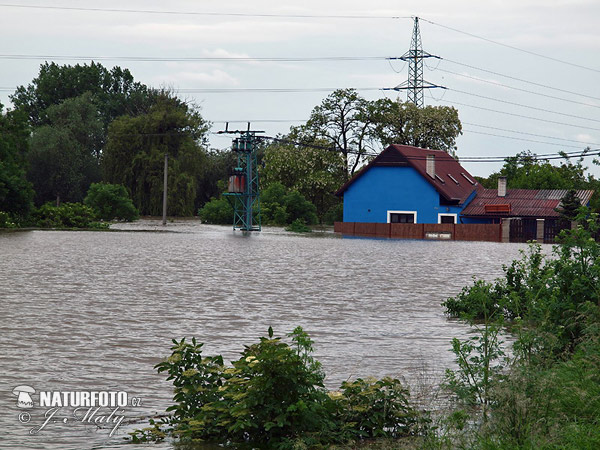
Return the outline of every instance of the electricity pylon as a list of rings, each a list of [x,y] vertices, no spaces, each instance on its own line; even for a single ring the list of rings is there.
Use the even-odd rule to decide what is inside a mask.
[[[233,228],[245,231],[261,231],[260,202],[260,197],[257,155],[257,147],[258,139],[255,135],[264,131],[251,131],[249,122],[248,129],[244,131],[229,131],[226,124],[226,130],[218,133],[235,133],[241,135],[233,140],[232,149],[237,155],[237,165],[229,179],[228,192],[224,194],[232,205],[234,210]]]
[[[392,89],[397,91],[402,90],[407,90],[407,101],[413,103],[421,109],[424,105],[424,100],[423,89],[438,88],[446,89],[445,87],[433,84],[423,79],[423,60],[426,58],[439,58],[438,56],[432,55],[427,52],[423,51],[419,25],[419,18],[415,17],[410,49],[401,57],[392,59],[400,59],[409,63],[408,79],[404,82]]]

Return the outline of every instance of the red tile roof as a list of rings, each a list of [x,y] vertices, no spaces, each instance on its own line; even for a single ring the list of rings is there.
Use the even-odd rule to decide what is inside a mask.
[[[472,217],[559,217],[559,213],[555,211],[568,190],[542,190],[508,189],[505,197],[499,197],[497,189],[490,189],[478,188],[476,197],[462,210],[461,216]],[[586,205],[595,191],[589,190],[580,190],[576,192],[582,204]],[[510,213],[495,211],[501,204],[504,208],[510,204]],[[498,207],[491,206],[498,205]]]
[[[463,203],[478,186],[476,180],[460,165],[458,161],[444,151],[425,149],[402,145],[391,145],[384,150],[372,161],[358,172],[335,193],[340,196],[361,176],[373,166],[410,166],[416,170],[447,200],[453,200]],[[427,174],[426,163],[428,155],[433,155],[435,159],[435,179]]]

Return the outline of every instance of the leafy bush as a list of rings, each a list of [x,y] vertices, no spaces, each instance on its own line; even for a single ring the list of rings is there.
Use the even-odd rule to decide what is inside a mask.
[[[340,202],[329,209],[324,215],[323,222],[329,225],[333,225],[335,221],[336,222],[343,222],[343,203]]]
[[[600,247],[593,237],[598,228],[596,214],[586,217],[587,212],[578,218],[583,225],[574,230],[562,230],[559,240],[561,244],[553,248],[553,258],[545,258],[539,244],[532,244],[528,252],[509,266],[504,267],[505,276],[491,283],[479,280],[456,296],[443,303],[449,315],[458,317],[464,315],[476,320],[486,318],[501,317],[529,329],[533,327],[555,338],[556,342],[552,343],[547,340],[547,349],[558,352],[566,351],[572,352],[577,344],[584,338],[590,317],[598,303],[600,296]]]
[[[224,198],[217,199],[213,197],[210,201],[205,204],[198,212],[200,218],[204,223],[215,224],[232,224],[234,212],[232,207],[228,200]]]
[[[225,367],[222,356],[206,357],[201,356],[202,346],[194,339],[190,342],[173,340],[172,355],[156,367],[159,372],[166,372],[175,385],[174,398],[176,404],[168,408],[174,414],[168,419],[132,433],[133,442],[163,439],[169,432],[185,441],[200,440],[223,444],[248,443],[253,446],[276,448],[311,448],[337,442],[373,437],[400,437],[413,433],[419,416],[408,402],[408,392],[398,380],[386,378],[381,380],[369,379],[343,383],[341,391],[328,393],[323,386],[324,375],[320,363],[311,356],[313,342],[302,328],[298,327],[288,335],[291,344],[273,336],[273,330],[269,328],[268,336],[245,348],[240,359],[233,361],[231,367]]]
[[[337,401],[338,414],[345,433],[352,436],[356,439],[390,437],[398,437],[410,435],[413,431],[418,419],[417,413],[409,405],[409,392],[398,379],[387,377],[378,380],[374,378],[360,379],[342,382],[340,395],[332,395]]]
[[[306,225],[306,223],[301,219],[296,219],[295,221],[291,223],[288,227],[285,228],[286,231],[298,233],[307,233],[312,232],[312,229]]]
[[[84,204],[95,210],[97,217],[102,220],[109,221],[116,219],[128,221],[138,220],[139,214],[128,194],[126,188],[121,185],[105,183],[92,183],[84,200]]]
[[[316,213],[316,207],[297,191],[293,190],[288,192],[286,188],[280,183],[273,183],[263,190],[261,197],[261,211],[263,222],[278,225],[287,225],[297,220],[304,221],[307,225],[316,224],[318,220]]]
[[[96,222],[95,211],[89,207],[79,203],[64,203],[57,207],[51,203],[46,203],[36,211],[33,216],[34,225],[41,228],[88,228],[107,229],[110,225]]]
[[[283,204],[285,207],[289,214],[288,221],[291,223],[298,219],[303,220],[309,225],[318,223],[318,219],[316,213],[316,207],[302,196],[298,191],[291,191],[283,198]]]
[[[445,304],[449,313],[467,318],[478,327],[476,336],[466,341],[453,340],[453,350],[457,357],[458,370],[447,372],[446,385],[468,409],[469,416],[465,430],[458,432],[452,437],[442,435],[430,446],[496,449],[519,448],[564,448],[568,449],[597,448],[600,444],[600,254],[600,245],[592,238],[597,232],[597,218],[584,211],[578,217],[578,229],[562,231],[560,239],[561,245],[553,247],[552,258],[545,258],[536,244],[521,259],[504,268],[505,276],[492,284],[478,281]],[[515,338],[510,356],[505,358],[498,338],[504,319],[511,319],[508,323]]]
[[[10,214],[2,211],[0,211],[0,228],[16,228],[18,225]]]

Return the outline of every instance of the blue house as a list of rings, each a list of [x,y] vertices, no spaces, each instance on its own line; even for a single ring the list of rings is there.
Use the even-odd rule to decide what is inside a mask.
[[[460,223],[462,210],[472,201],[480,187],[474,178],[452,157],[447,152],[400,145],[390,145],[343,186],[339,190],[336,195],[343,196],[344,204],[343,222],[382,223]]]

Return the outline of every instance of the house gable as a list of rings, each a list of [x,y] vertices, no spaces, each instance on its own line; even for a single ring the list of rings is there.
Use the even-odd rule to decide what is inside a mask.
[[[478,186],[476,180],[451,156],[442,150],[433,150],[401,145],[390,145],[383,151],[370,163],[364,167],[350,180],[339,189],[336,195],[340,196],[345,195],[347,189],[374,167],[411,167],[423,177],[450,205],[464,204]],[[428,173],[428,161],[432,161],[433,173]]]
[[[344,222],[358,222],[381,223],[412,220],[416,223],[436,223],[458,217],[462,209],[475,195],[477,183],[471,175],[453,158],[443,151],[423,149],[406,146],[393,145],[388,147],[344,185],[335,195],[344,196]]]
[[[344,222],[355,222],[388,223],[391,214],[414,214],[414,223],[437,223],[440,218],[439,214],[458,214],[462,208],[458,206],[440,206],[440,195],[434,187],[424,179],[418,171],[411,166],[389,165],[377,165],[372,167],[346,189],[344,196]]]

